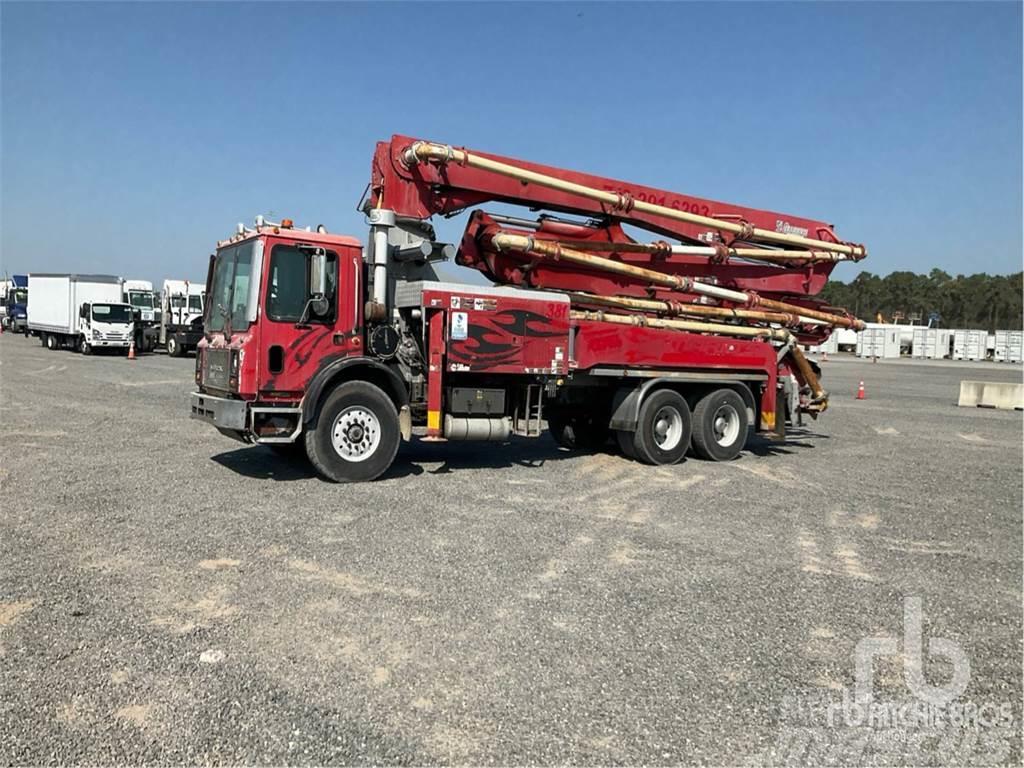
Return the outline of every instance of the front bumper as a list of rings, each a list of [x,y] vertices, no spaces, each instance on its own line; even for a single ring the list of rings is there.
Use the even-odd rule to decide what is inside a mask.
[[[245,434],[248,424],[248,405],[247,401],[217,397],[201,393],[195,392],[191,396],[191,417],[208,423],[221,430],[230,430]]]
[[[266,444],[293,443],[302,431],[302,408],[298,407],[260,405],[249,401],[213,396],[195,391],[191,396],[191,417],[210,424],[223,434],[238,440]]]

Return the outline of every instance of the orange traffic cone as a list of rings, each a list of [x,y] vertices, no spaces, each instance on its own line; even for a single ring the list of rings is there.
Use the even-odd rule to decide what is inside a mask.
[[[856,399],[861,400],[867,399],[866,398],[864,385],[864,381],[860,381],[859,384]]]
[[[128,351],[128,360],[136,360],[135,350],[134,339],[130,343]]]

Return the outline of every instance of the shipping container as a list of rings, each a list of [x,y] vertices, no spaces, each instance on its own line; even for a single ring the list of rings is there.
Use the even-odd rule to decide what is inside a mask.
[[[857,331],[846,328],[837,328],[832,332],[832,337],[836,338],[836,342],[839,350],[849,352],[854,352],[857,344]]]
[[[953,331],[953,360],[984,361],[987,357],[987,332],[982,330],[958,329]]]
[[[811,354],[834,354],[838,352],[838,337],[835,330],[826,341],[819,345],[807,345],[806,349]]]
[[[912,347],[912,357],[920,359],[942,359],[950,355],[950,344],[951,334],[950,330],[922,327],[914,328]]]
[[[1003,330],[999,330],[995,332],[994,359],[999,362],[1022,362],[1022,344],[1024,344],[1024,332],[1020,331]]]
[[[900,357],[901,330],[899,326],[884,324],[868,324],[864,330],[858,333],[856,352],[857,357],[889,359]]]

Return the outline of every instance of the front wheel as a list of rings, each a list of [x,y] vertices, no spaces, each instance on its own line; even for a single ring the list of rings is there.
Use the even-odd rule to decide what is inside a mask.
[[[334,482],[357,482],[373,480],[389,468],[398,450],[400,435],[397,409],[388,396],[379,388],[367,382],[351,381],[343,384],[328,395],[321,405],[315,423],[305,434],[306,450],[310,460],[322,476]]]
[[[708,393],[696,405],[693,415],[693,451],[702,458],[713,461],[728,461],[736,458],[746,444],[749,423],[746,406],[742,398],[734,390],[722,388]]]
[[[181,346],[173,335],[167,338],[166,347],[168,355],[172,357],[179,357],[182,353]]]
[[[649,395],[640,408],[636,431],[633,434],[633,448],[637,459],[653,465],[675,464],[682,459],[689,447],[691,435],[691,414],[685,399],[676,391],[662,388]]]
[[[82,337],[79,344],[79,349],[80,353],[84,355],[88,355],[92,354],[92,348],[91,346],[85,337]]]

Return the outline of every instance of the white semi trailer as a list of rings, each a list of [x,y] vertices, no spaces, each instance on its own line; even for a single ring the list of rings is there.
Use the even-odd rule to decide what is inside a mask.
[[[28,295],[27,322],[29,331],[39,336],[43,345],[52,350],[67,346],[88,355],[95,349],[115,349],[127,352],[135,330],[132,306],[123,302],[121,278],[107,275],[49,274],[30,274],[28,278]]]

